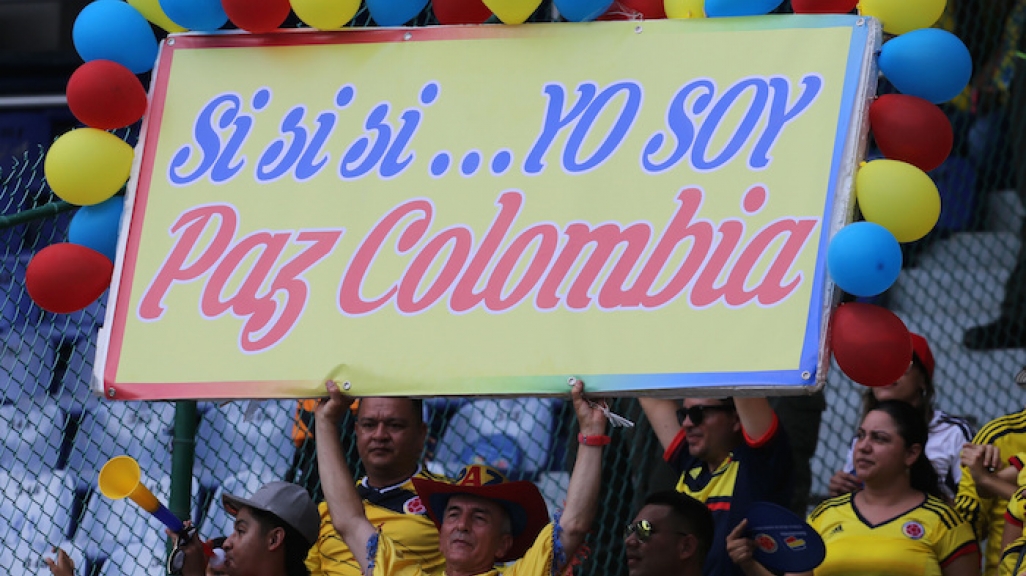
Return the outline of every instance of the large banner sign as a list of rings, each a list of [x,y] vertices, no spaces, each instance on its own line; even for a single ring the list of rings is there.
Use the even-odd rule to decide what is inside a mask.
[[[568,376],[584,378],[591,392],[615,395],[695,393],[697,388],[765,390],[813,386],[822,381],[822,356],[831,289],[826,276],[825,249],[830,235],[850,214],[850,191],[864,108],[873,89],[872,53],[881,37],[876,21],[847,16],[771,17],[704,20],[427,28],[171,36],[161,50],[137,162],[100,357],[103,392],[110,398],[302,397],[321,394],[327,375],[349,383],[352,395],[566,394]]]

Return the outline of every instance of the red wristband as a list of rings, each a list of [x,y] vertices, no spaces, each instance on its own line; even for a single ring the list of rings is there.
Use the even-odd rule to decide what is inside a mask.
[[[604,446],[610,444],[611,438],[607,435],[597,435],[587,436],[580,432],[577,437],[579,444],[586,446]]]

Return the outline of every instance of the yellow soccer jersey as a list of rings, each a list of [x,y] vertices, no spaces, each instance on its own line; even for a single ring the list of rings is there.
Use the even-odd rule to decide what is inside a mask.
[[[1018,471],[1016,480],[1016,484],[1020,487],[1026,486],[1026,452],[1022,452],[1016,454],[1008,460],[1009,464]]]
[[[554,526],[551,522],[543,528],[523,557],[506,565],[502,569],[496,568],[477,576],[554,576],[553,558],[554,554]],[[430,569],[407,557],[396,542],[382,534],[377,540],[377,546],[372,573],[373,576],[444,576],[444,566]]]
[[[365,511],[370,522],[392,541],[403,556],[423,566],[429,573],[436,569],[440,572],[445,563],[439,548],[438,530],[427,515],[425,507],[417,495],[411,480],[398,485],[378,490],[368,486],[365,477],[356,483],[358,491],[363,499]],[[321,518],[320,532],[317,541],[310,551],[306,563],[312,576],[361,576],[359,564],[334,528],[326,503],[322,502],[319,506]],[[447,480],[422,469],[415,476],[433,480]]]
[[[970,526],[949,506],[939,499],[931,496],[922,504],[890,520],[874,526],[869,525],[858,512],[851,493],[824,501],[809,515],[809,523],[823,538],[826,549],[825,561],[814,571],[815,576],[941,576],[943,567],[960,556],[977,552],[978,548]]]
[[[1001,546],[1004,518],[1008,502],[1002,499],[990,498],[983,498],[977,493],[974,481],[967,468],[963,467],[955,502],[955,508],[962,517],[969,521],[980,541],[987,540],[984,552],[984,576],[993,576],[997,574],[1002,551]],[[1026,410],[993,419],[981,429],[972,442],[978,444],[992,444],[998,447],[1002,460],[1007,460],[1017,454],[1026,451]]]
[[[1026,542],[1026,535],[1020,535],[1020,537],[1011,543],[1003,552],[999,568],[999,576],[1010,576],[1014,574],[1026,574],[1026,561],[1019,563],[1019,557]],[[1020,472],[1020,487],[1009,501],[1005,517],[1009,523],[1017,525],[1022,528],[1026,511],[1026,487],[1022,486],[1022,472]],[[1016,572],[1015,568],[1017,563],[1021,564]],[[1017,455],[1021,458],[1026,455]]]

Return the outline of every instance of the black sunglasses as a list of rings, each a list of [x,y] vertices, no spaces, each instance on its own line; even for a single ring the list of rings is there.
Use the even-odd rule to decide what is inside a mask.
[[[716,405],[695,405],[688,408],[681,408],[676,411],[678,423],[681,427],[687,417],[696,426],[701,425],[704,420],[706,410],[732,411],[735,409],[733,406],[724,404]]]
[[[186,557],[186,553],[184,549],[192,540],[197,534],[197,529],[192,526],[188,526],[179,533],[176,541],[167,561],[167,570],[168,574],[181,574]]]
[[[652,534],[655,532],[650,522],[646,520],[637,520],[639,521],[627,524],[624,530],[623,537],[625,540],[634,533],[640,542],[644,542],[648,541]],[[688,535],[688,533],[676,531],[675,534],[682,535]]]

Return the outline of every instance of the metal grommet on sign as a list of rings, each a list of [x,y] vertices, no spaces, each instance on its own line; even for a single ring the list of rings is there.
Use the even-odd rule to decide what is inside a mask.
[[[808,371],[803,371],[801,374],[801,378],[804,380],[809,380],[812,376],[810,372]]]
[[[116,394],[116,389],[112,387],[107,389],[107,396],[112,399],[115,398]]]
[[[352,386],[350,382],[349,381],[345,381],[344,383],[343,381],[342,389],[347,391],[351,389]]]

